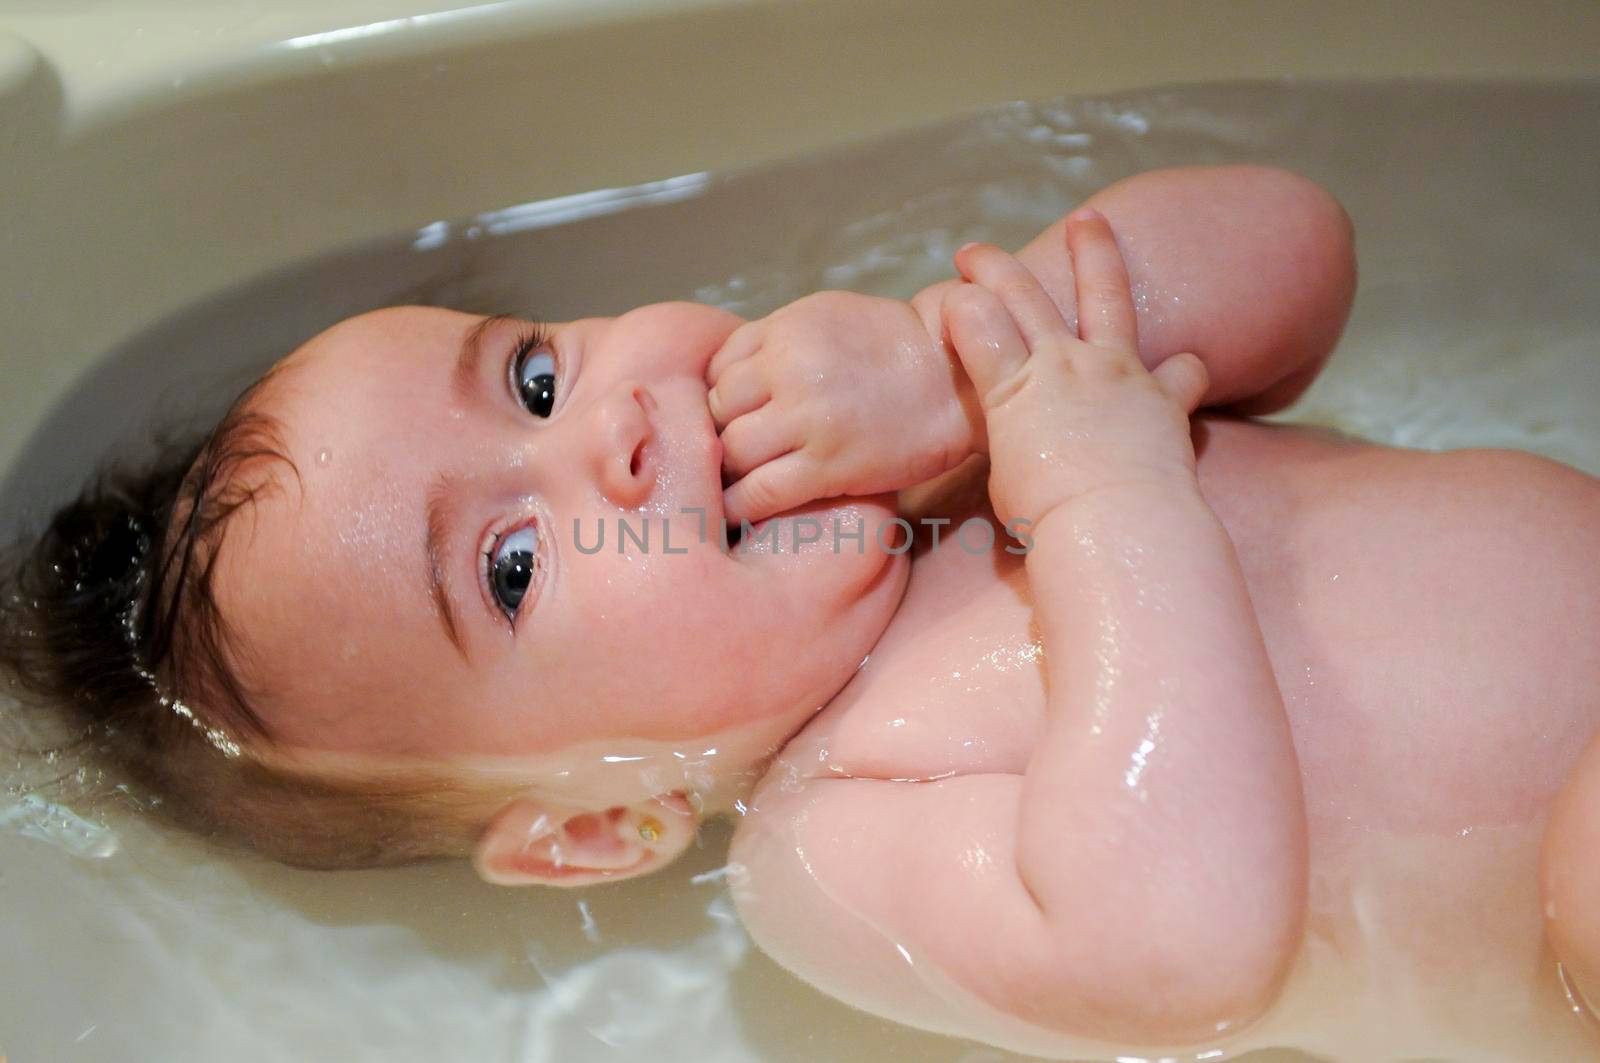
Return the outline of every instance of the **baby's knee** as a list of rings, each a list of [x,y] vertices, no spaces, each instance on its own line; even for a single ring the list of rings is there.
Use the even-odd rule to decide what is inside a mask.
[[[1588,999],[1578,1001],[1586,1006],[1600,994],[1600,739],[1592,741],[1552,807],[1544,839],[1540,871],[1540,888],[1546,934],[1575,992]]]

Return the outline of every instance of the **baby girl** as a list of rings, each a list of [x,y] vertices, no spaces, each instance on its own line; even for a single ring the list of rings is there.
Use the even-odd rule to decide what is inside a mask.
[[[1149,173],[1108,188],[1015,255],[971,244],[955,260],[961,276],[905,302],[822,292],[754,322],[690,303],[552,325],[407,306],[348,319],[306,343],[243,396],[205,443],[150,474],[114,482],[58,517],[8,599],[3,654],[29,688],[62,704],[182,821],[299,864],[332,868],[466,855],[489,881],[577,886],[659,870],[691,844],[704,817],[740,813],[730,858],[735,900],[754,939],[795,974],[855,1006],[915,1026],[1053,1058],[1183,1049],[1204,1059],[1272,1044],[1351,1056],[1506,1054],[1533,1029],[1569,1055],[1594,1049],[1579,986],[1600,984],[1600,921],[1584,902],[1600,887],[1600,752],[1580,756],[1600,721],[1600,482],[1547,460],[1505,450],[1425,454],[1241,418],[1285,407],[1310,383],[1341,332],[1355,284],[1348,221],[1326,192],[1280,171],[1221,167]]]

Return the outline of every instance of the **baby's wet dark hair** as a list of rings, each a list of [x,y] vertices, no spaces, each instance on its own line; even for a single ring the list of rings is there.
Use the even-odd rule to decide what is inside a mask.
[[[277,423],[259,402],[276,369],[241,394],[209,435],[166,444],[148,465],[107,469],[75,501],[55,514],[40,537],[15,544],[0,561],[0,669],[7,673],[15,707],[0,702],[0,710],[27,714],[13,730],[35,736],[22,755],[77,764],[129,794],[171,821],[221,843],[240,845],[292,865],[322,868],[366,867],[467,854],[491,811],[483,795],[442,777],[412,771],[358,778],[291,772],[250,755],[273,740],[236,668],[235,635],[217,604],[212,580],[232,522],[260,496],[299,476],[279,440]]]

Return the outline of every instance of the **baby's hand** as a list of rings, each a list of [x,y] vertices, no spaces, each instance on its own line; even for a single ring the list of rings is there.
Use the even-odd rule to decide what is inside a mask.
[[[1013,257],[991,245],[968,245],[956,254],[956,266],[968,282],[947,294],[942,310],[945,329],[982,402],[987,421],[991,500],[1002,523],[1021,519],[1034,524],[1067,501],[1108,486],[1195,487],[1195,459],[1187,420],[1208,385],[1204,364],[1192,353],[1177,354],[1148,372],[1138,357],[1135,313],[1125,266],[1107,221],[1094,211],[1079,211],[1067,220],[1067,240],[1076,276],[1079,334],[1075,335],[1032,273]]]
[[[816,499],[897,491],[931,479],[960,463],[972,450],[972,422],[959,400],[960,371],[908,303],[834,290],[805,297],[735,331],[708,366],[709,404],[724,447],[723,470],[732,481],[724,494],[728,519],[755,521]]]

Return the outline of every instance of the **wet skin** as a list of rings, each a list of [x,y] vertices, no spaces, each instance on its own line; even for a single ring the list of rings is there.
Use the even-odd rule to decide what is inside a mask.
[[[909,838],[973,833],[969,852],[1002,852],[986,832],[1017,820],[1003,788],[1024,773],[1043,721],[1043,665],[1025,582],[1006,555],[946,550],[911,563],[880,551],[725,554],[681,509],[721,510],[720,454],[706,406],[705,369],[738,320],[708,308],[667,304],[556,327],[557,401],[548,419],[524,409],[508,373],[519,325],[495,323],[479,336],[487,355],[466,388],[452,382],[459,353],[480,319],[408,307],[343,322],[302,349],[265,395],[297,468],[234,530],[219,587],[284,750],[363,763],[413,759],[548,781],[540,798],[503,814],[504,860],[479,860],[496,881],[554,881],[579,864],[602,876],[654,869],[682,849],[699,815],[749,804],[733,853],[751,879],[737,897],[752,934],[782,962],[845,1000],[896,1019],[1037,1052],[1068,1050],[1062,1031],[1024,1022],[959,966],[910,968],[869,897],[884,850],[860,843],[882,829]],[[1305,1002],[1334,991],[1366,992],[1356,973],[1375,954],[1401,966],[1408,986],[1466,1025],[1493,1025],[1491,1009],[1452,1006],[1450,973],[1472,969],[1501,999],[1560,1014],[1540,945],[1533,865],[1544,808],[1595,724],[1593,627],[1594,481],[1535,459],[1501,454],[1416,455],[1239,422],[1205,420],[1199,442],[1199,485],[1235,544],[1282,694],[1304,778],[1312,879],[1306,956],[1319,959],[1256,1031],[1263,1038],[1342,1047]],[[1306,270],[1283,273],[1281,298],[1214,292],[1295,315],[1210,314],[1208,348],[1167,317],[1141,334],[1206,358],[1218,400],[1273,409],[1305,387],[1342,322],[1349,289],[1322,296]],[[817,785],[944,777],[998,790],[909,823],[873,795]],[[627,518],[673,518],[684,555],[583,553],[569,530]],[[495,545],[532,522],[539,542],[532,581],[513,623],[494,599]],[[905,883],[893,893],[900,914],[979,936],[970,911],[918,907],[940,895]],[[650,810],[675,812],[665,844],[593,844],[595,815],[619,837]],[[1031,259],[1056,298],[1072,278],[1044,236]],[[879,522],[894,511],[886,496],[814,509]],[[987,512],[970,482],[938,510],[954,517]],[[1173,262],[1215,246],[1213,225],[1197,239],[1158,248]],[[563,821],[588,825],[531,854],[524,843]],[[1500,929],[1464,945],[1452,921],[1492,922]],[[1160,224],[1175,229],[1172,188],[1156,188]],[[429,571],[433,567],[455,618],[442,623]],[[429,551],[429,500],[449,514]],[[914,301],[925,322],[937,317],[937,288]],[[1304,335],[1280,348],[1263,338],[1299,328]],[[1528,728],[1524,706],[1540,705],[1540,725]],[[782,748],[754,796],[749,785]],[[1538,558],[1507,573],[1504,557]],[[1415,1053],[1436,1051],[1418,1027]]]

